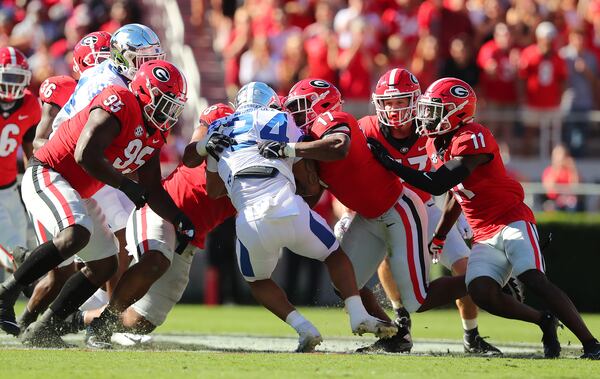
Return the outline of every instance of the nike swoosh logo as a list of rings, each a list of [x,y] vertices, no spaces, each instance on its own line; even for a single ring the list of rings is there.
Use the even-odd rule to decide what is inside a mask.
[[[394,225],[396,223],[392,223],[390,224],[386,224],[386,227],[390,227]]]
[[[28,115],[19,115],[18,118],[19,121],[23,120],[29,117]]]
[[[152,140],[152,143],[155,144],[159,142],[161,140],[157,139],[156,140]]]
[[[418,147],[417,149],[418,151],[422,151],[426,149],[426,146],[421,146],[423,147]]]

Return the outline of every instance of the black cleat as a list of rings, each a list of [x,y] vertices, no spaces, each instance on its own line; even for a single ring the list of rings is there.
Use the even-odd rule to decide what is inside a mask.
[[[119,323],[119,314],[107,308],[106,307],[100,316],[94,319],[86,330],[85,342],[88,347],[92,349],[108,349],[112,348],[111,339],[113,332]]]
[[[544,312],[541,320],[538,325],[539,325],[543,333],[542,339],[544,351],[544,358],[557,358],[560,356],[561,348],[560,343],[558,339],[557,332],[557,328],[562,325],[558,323],[558,319],[554,315],[549,312]]]
[[[0,329],[9,334],[16,336],[20,335],[20,329],[16,320],[14,309],[14,305],[20,294],[23,287],[14,282],[14,278],[10,276],[4,283],[0,284]]]
[[[355,351],[360,353],[375,352],[402,353],[409,353],[413,347],[413,343],[410,331],[411,322],[410,318],[403,317],[401,318],[397,318],[394,322],[398,329],[398,332],[392,337],[383,339],[379,339],[374,343],[372,345],[359,348]]]
[[[491,344],[486,341],[485,342],[485,338],[480,336],[476,328],[473,330],[465,332],[463,339],[464,352],[470,354],[480,354],[484,355],[497,356],[502,355],[502,352],[497,348]]]
[[[595,339],[592,343],[587,346],[584,345],[584,353],[579,357],[582,359],[600,360],[600,343],[596,340]]]
[[[76,346],[67,343],[60,337],[60,328],[64,325],[64,321],[55,316],[52,310],[48,309],[42,316],[40,320],[32,324],[25,330],[21,336],[21,340],[23,344],[31,347],[52,348],[71,348]]]

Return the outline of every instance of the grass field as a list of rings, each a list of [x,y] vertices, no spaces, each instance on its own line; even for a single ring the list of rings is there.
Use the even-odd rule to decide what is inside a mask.
[[[12,337],[0,336],[0,378],[143,378],[181,377],[216,378],[299,378],[322,377],[364,378],[411,377],[505,378],[526,377],[600,378],[600,363],[571,359],[577,356],[580,348],[573,335],[564,330],[559,331],[565,358],[557,360],[534,359],[541,357],[540,331],[536,327],[518,322],[503,320],[484,314],[480,315],[480,332],[505,350],[512,348],[515,353],[506,354],[505,358],[467,357],[460,353],[447,353],[445,349],[457,351],[462,333],[456,311],[448,310],[413,315],[413,335],[416,354],[406,355],[374,354],[349,354],[354,348],[372,342],[373,338],[351,337],[345,313],[341,309],[307,308],[300,311],[320,329],[326,341],[321,350],[339,351],[335,353],[296,354],[284,352],[293,350],[295,337],[293,330],[260,307],[209,307],[178,305],[165,324],[155,331],[157,344],[143,350],[91,351],[85,349],[57,350],[24,350]],[[600,315],[585,315],[585,319],[596,335],[600,334]],[[224,341],[235,348],[220,349],[217,345]],[[238,345],[244,350],[275,351],[271,352],[239,352]],[[75,336],[70,339],[80,341],[82,336]],[[163,339],[172,342],[160,344]]]

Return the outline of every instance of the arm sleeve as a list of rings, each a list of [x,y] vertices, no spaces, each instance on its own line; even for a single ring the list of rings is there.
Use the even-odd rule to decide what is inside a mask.
[[[438,196],[443,194],[466,179],[470,173],[467,167],[459,160],[451,160],[442,166],[435,172],[418,171],[398,163],[394,167],[393,172],[398,176],[411,185],[419,189]]]

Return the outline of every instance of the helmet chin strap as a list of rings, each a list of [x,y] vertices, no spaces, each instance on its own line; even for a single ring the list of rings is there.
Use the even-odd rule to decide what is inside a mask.
[[[448,120],[448,118],[457,112],[461,110],[469,103],[466,99],[465,101],[455,108],[446,114],[440,121],[438,125],[438,129],[442,129],[439,127],[445,123],[446,123],[450,124]],[[441,135],[447,132],[452,128],[450,128],[443,132],[444,133],[440,133]],[[437,130],[440,131],[442,130]]]

